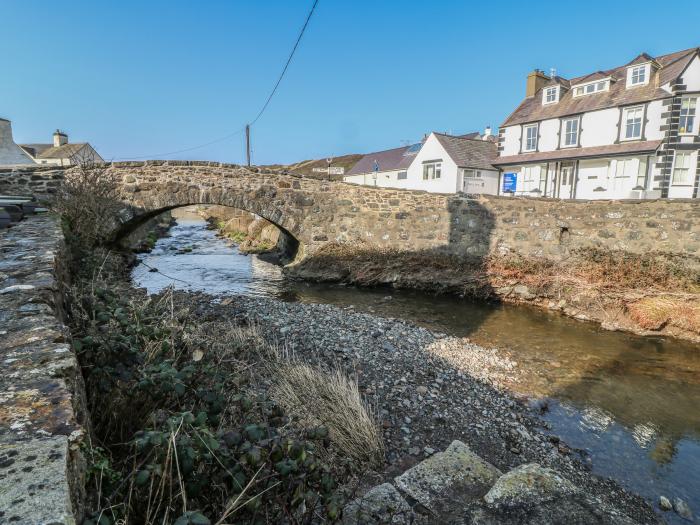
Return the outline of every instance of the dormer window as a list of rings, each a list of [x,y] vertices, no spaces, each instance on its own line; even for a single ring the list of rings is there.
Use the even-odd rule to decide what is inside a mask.
[[[604,79],[606,80],[602,80],[580,85],[573,87],[573,93],[574,97],[582,96],[604,91],[607,91],[609,88],[609,79]]]
[[[649,77],[649,64],[642,64],[629,67],[627,71],[627,88],[631,87],[645,85],[648,83]]]
[[[543,96],[543,104],[548,104],[557,103],[559,96],[559,90],[558,86],[552,86],[544,89]]]

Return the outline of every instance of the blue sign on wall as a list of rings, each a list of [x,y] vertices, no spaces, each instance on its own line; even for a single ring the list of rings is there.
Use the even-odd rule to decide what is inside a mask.
[[[504,173],[503,182],[503,193],[515,193],[517,184],[517,172],[515,173]]]

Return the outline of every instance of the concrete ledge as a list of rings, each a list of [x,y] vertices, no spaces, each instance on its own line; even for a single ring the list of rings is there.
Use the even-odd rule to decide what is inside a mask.
[[[62,293],[65,277],[63,269],[63,237],[58,218],[50,216],[31,216],[12,228],[0,233],[0,362],[4,373],[0,377],[0,522],[26,524],[46,523],[73,524],[82,520],[85,466],[80,447],[84,437],[84,426],[87,419],[84,388],[79,364],[68,343],[68,332],[62,321],[63,304]]]

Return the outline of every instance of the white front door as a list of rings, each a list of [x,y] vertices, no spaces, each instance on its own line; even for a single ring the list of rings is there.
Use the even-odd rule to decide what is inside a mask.
[[[559,198],[566,199],[571,198],[574,181],[574,164],[562,164],[560,168],[560,181]]]

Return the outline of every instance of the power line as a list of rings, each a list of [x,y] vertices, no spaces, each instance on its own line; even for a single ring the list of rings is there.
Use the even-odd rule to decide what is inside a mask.
[[[114,160],[150,159],[154,157],[165,156],[173,155],[190,151],[202,148],[231,138],[244,132],[246,128],[242,128],[228,135],[200,145],[182,149],[166,153],[159,153],[148,155],[141,156],[121,157]]]
[[[320,0],[315,0],[307,16],[304,24],[293,47],[284,67],[273,88],[261,109],[248,126],[255,124],[261,117],[266,110],[287,71],[317,5]],[[231,138],[246,131],[247,126],[227,135],[203,144],[170,152],[139,156],[120,157],[113,160],[120,160],[151,159],[154,157],[163,157],[191,151],[205,147]],[[248,150],[247,155],[251,154]]]
[[[300,42],[317,5],[319,0],[315,0],[308,15],[291,52],[283,69],[274,87],[260,111],[250,124],[255,124],[265,111],[278,88],[290,64]]]

